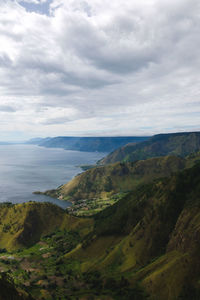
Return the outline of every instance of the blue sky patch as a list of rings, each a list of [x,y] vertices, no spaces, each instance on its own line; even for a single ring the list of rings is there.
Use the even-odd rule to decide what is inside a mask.
[[[45,2],[37,4],[33,3],[28,3],[24,1],[20,1],[20,5],[24,7],[28,12],[35,12],[41,14],[49,15],[49,8],[52,1],[53,0],[48,0]]]

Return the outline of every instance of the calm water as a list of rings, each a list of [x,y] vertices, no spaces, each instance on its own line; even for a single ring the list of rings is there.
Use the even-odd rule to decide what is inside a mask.
[[[64,208],[70,205],[68,202],[61,201],[45,196],[31,194],[35,191],[43,191],[55,188],[62,184],[66,183],[76,175],[82,171],[78,166],[82,164],[92,164],[94,163],[105,155],[105,153],[101,153],[72,151],[68,151],[61,149],[51,148],[45,148],[33,145],[0,145],[0,202],[8,201],[14,203],[26,202],[31,200],[38,201],[50,201]]]

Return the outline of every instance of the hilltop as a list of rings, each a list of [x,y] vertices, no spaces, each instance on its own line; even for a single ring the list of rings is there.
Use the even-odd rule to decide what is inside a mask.
[[[63,209],[57,206],[50,203],[26,202],[27,203],[17,204],[4,203],[0,204],[0,248],[5,248],[8,250],[12,250],[19,249],[25,247],[29,247],[33,245],[40,240],[42,236],[46,235],[58,229],[64,229],[69,230],[81,228],[82,224],[87,221],[86,219],[82,220],[67,214]],[[89,226],[90,222],[92,227],[92,221],[89,221],[88,226]]]
[[[129,144],[122,147],[111,153],[107,156],[98,162],[99,165],[103,165],[117,162],[118,161],[133,162],[138,160],[142,160],[154,157],[170,155],[174,155],[184,157],[194,152],[200,151],[200,132],[187,132],[183,133],[178,133],[162,134],[156,135],[152,137],[146,141],[136,144]]]

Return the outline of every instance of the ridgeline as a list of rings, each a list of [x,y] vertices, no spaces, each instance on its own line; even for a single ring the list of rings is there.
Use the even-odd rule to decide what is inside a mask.
[[[150,158],[155,157],[170,155],[174,155],[184,157],[190,154],[195,152],[200,151],[200,132],[187,132],[183,133],[163,134],[156,135],[150,138],[146,141],[136,144],[129,144],[122,147],[111,153],[107,156],[98,162],[99,165],[103,165],[113,163],[120,161],[127,162],[133,162],[138,160],[142,160]]]

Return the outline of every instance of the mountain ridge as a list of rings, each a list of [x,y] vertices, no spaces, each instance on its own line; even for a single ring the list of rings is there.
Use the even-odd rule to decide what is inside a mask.
[[[147,141],[142,142],[138,144],[129,144],[122,147],[112,152],[102,159],[96,164],[103,165],[111,163],[114,163],[118,161],[133,162],[139,160],[147,159],[149,158],[168,155],[174,155],[184,157],[194,152],[200,151],[200,132],[179,132],[177,133],[159,134],[149,138]]]
[[[130,136],[112,137],[75,137],[59,136],[61,137],[45,138],[35,138],[25,143],[30,144],[35,144],[40,146],[52,148],[52,147],[57,148],[62,148],[67,150],[71,150],[91,152],[108,152],[112,151],[117,148],[131,142],[137,143],[148,139],[149,137]]]
[[[118,199],[126,193],[135,189],[138,185],[151,182],[158,178],[164,177],[168,177],[179,171],[192,166],[198,161],[200,160],[200,152],[198,152],[185,158],[173,156],[164,156],[133,162],[119,162],[102,166],[95,167],[75,176],[72,180],[56,189],[47,191],[43,194],[63,200],[71,201],[73,203],[82,203],[86,208],[88,204],[90,206],[98,200],[100,208],[96,210],[98,211],[109,205],[109,203],[113,204],[112,199]],[[87,214],[87,209],[84,213]]]

